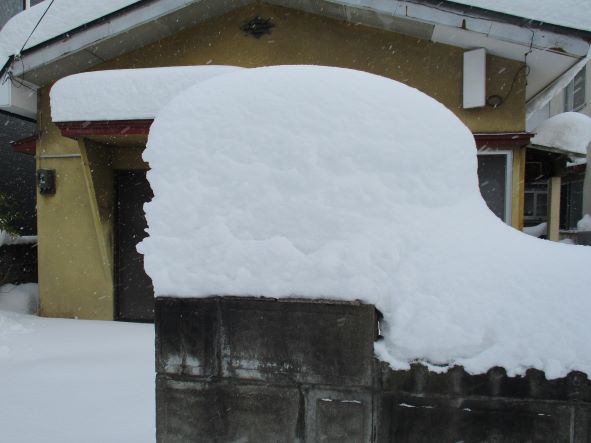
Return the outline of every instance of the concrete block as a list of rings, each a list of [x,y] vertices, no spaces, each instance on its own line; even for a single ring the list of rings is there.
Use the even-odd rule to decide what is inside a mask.
[[[230,384],[223,382],[200,382],[193,380],[178,380],[163,376],[157,376],[157,443],[201,442],[205,443],[240,442],[274,443],[279,442],[295,442],[303,440],[303,417],[301,412],[300,393],[298,389],[260,385]]]
[[[217,375],[219,370],[217,350],[218,346],[218,300],[214,298],[198,299],[190,299],[157,297],[155,307],[156,347],[156,368],[158,373],[175,375],[212,376]]]
[[[400,443],[427,443],[447,441],[517,443],[529,441],[543,443],[566,443],[571,441],[571,420],[574,420],[574,409],[567,405],[557,405],[551,402],[536,402],[524,400],[458,399],[445,399],[438,397],[429,398],[409,396],[395,397],[391,398],[390,417],[381,417],[386,421],[390,420],[391,425],[389,438],[384,440]]]
[[[222,302],[222,335],[221,358],[223,376],[267,381],[275,383],[312,383],[332,385],[369,386],[373,384],[373,344],[376,337],[377,321],[375,307],[356,303],[316,301],[308,300],[302,301],[258,299],[236,299],[224,298]]]
[[[368,442],[372,441],[373,427],[373,397],[371,391],[355,390],[334,390],[312,389],[307,392],[306,399],[306,442],[349,443]]]

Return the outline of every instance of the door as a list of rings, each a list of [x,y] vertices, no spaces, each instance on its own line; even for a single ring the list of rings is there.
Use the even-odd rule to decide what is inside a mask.
[[[148,235],[145,231],[147,227],[143,205],[154,196],[147,180],[145,171],[116,171],[116,206],[117,210],[116,225],[116,305],[117,319],[127,321],[154,321],[154,291],[151,279],[145,272],[143,256],[136,251],[136,244]]]

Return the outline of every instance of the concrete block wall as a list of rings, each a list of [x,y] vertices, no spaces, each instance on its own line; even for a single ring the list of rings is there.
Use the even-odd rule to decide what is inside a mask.
[[[373,306],[359,303],[306,300],[281,300],[261,298],[214,297],[205,299],[164,297],[156,299],[157,442],[456,442],[591,442],[591,386],[585,374],[572,373],[564,379],[547,381],[541,371],[529,371],[526,377],[507,377],[503,369],[493,368],[487,374],[471,376],[458,366],[442,375],[429,372],[424,366],[414,365],[410,371],[394,371],[374,358],[373,345],[378,336],[378,314]]]

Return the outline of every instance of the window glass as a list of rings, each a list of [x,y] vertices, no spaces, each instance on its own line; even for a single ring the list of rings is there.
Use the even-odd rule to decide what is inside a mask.
[[[478,153],[478,174],[480,191],[486,203],[493,213],[506,222],[510,222],[507,212],[508,192],[511,192],[507,188],[507,176],[508,172],[507,168],[508,158],[508,154],[494,154]]]
[[[584,67],[567,86],[564,91],[564,111],[577,111],[584,107],[586,103],[586,92],[585,88],[586,76],[586,67]]]
[[[526,183],[524,207],[524,222],[526,226],[532,226],[547,221],[548,201],[548,184],[546,180],[542,182]]]

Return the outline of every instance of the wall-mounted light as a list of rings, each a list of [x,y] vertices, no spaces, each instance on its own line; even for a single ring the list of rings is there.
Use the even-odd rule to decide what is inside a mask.
[[[55,194],[56,190],[56,174],[54,169],[39,169],[37,172],[37,182],[40,194],[46,195],[50,195]]]

